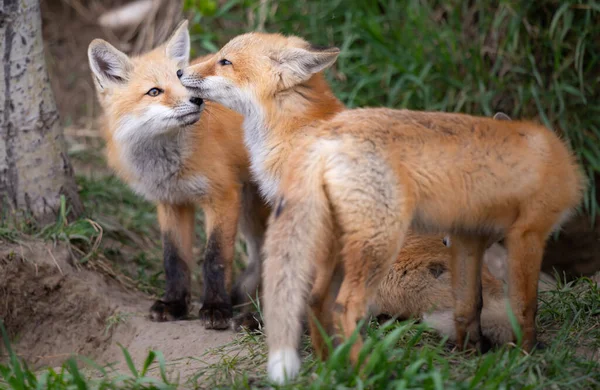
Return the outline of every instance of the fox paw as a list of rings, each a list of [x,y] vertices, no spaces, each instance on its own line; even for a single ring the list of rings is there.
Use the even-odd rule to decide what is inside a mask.
[[[233,331],[238,332],[244,329],[250,332],[257,331],[263,325],[258,312],[249,312],[238,315],[231,320],[231,326]]]
[[[204,325],[205,329],[215,329],[219,330],[226,329],[230,327],[230,322],[232,318],[232,306],[229,304],[210,304],[204,303],[202,307],[199,312],[199,316],[200,320]]]
[[[188,310],[188,306],[185,300],[169,301],[158,300],[150,307],[150,320],[158,322],[171,321],[178,320],[183,318],[187,316]]]
[[[481,354],[485,354],[492,349],[492,343],[488,338],[484,336],[480,336],[479,340],[475,342],[470,342],[472,341],[467,342],[463,348],[461,345],[456,344],[459,350],[468,351],[475,351]]]
[[[475,346],[478,352],[482,353],[480,354],[484,354],[486,353],[492,349],[492,344],[490,340],[486,337],[482,335],[480,335],[480,339],[479,340],[476,344]]]

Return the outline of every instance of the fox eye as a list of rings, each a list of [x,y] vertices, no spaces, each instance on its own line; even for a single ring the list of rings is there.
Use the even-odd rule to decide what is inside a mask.
[[[163,92],[161,89],[157,88],[151,88],[146,94],[152,97],[155,97],[159,95]]]
[[[232,64],[229,60],[225,59],[223,59],[218,62],[218,63],[223,66],[229,65],[233,65]]]

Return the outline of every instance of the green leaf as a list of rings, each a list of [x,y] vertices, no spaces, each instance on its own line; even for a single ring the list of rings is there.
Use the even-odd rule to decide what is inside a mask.
[[[140,376],[131,357],[131,356],[126,348],[124,347],[119,343],[118,344],[118,345],[121,349],[125,358],[127,364],[129,369],[133,375],[134,377],[139,378]]]

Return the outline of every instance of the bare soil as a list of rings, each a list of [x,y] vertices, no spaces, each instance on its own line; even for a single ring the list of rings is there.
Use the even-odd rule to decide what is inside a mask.
[[[236,335],[230,331],[206,331],[194,317],[184,321],[156,323],[147,319],[147,313],[152,301],[142,293],[127,289],[121,284],[101,274],[71,263],[69,253],[65,246],[33,241],[10,243],[0,241],[0,314],[11,337],[16,353],[25,358],[33,367],[58,366],[71,355],[82,355],[93,359],[100,364],[118,363],[114,367],[121,372],[127,370],[118,342],[127,348],[136,364],[141,364],[150,350],[160,350],[170,364],[168,371],[185,379],[207,363],[213,363],[216,357],[206,352],[233,340]],[[0,354],[5,360],[7,354],[3,350]]]

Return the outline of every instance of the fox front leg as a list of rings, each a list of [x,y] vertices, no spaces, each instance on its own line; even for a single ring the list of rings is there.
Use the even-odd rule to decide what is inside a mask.
[[[164,296],[155,302],[150,309],[150,318],[155,321],[170,321],[183,318],[188,314],[190,298],[192,251],[194,232],[194,207],[190,205],[173,205],[160,203],[158,207],[158,217],[161,230],[163,250],[163,261],[166,278],[166,287]]]

